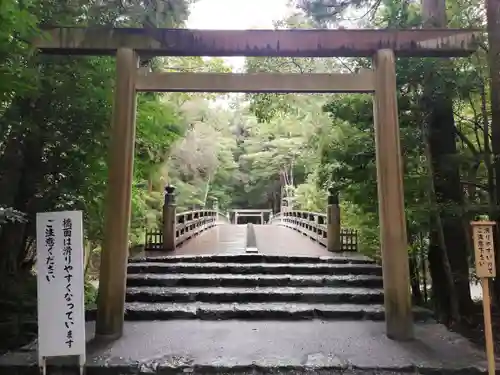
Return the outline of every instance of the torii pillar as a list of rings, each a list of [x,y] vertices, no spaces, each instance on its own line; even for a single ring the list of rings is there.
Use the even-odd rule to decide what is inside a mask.
[[[391,49],[378,50],[373,58],[375,80],[374,113],[377,175],[380,233],[380,239],[382,259],[386,331],[389,338],[400,340],[411,340],[414,336],[412,306],[411,300],[408,249],[404,204],[403,175],[398,116],[395,62],[395,54]]]
[[[101,254],[100,279],[98,298],[98,307],[96,323],[96,337],[108,339],[115,339],[121,336],[123,331],[127,264],[129,243],[128,243],[131,213],[131,202],[135,137],[136,99],[136,70],[138,66],[138,57],[135,51],[129,48],[119,48],[116,53],[116,79],[112,121],[110,152],[109,159],[107,193],[105,211],[105,235]]]

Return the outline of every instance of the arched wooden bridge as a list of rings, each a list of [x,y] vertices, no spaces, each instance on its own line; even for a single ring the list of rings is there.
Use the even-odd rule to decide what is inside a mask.
[[[201,210],[182,213],[176,215],[176,224],[175,251],[163,252],[163,236],[160,230],[146,232],[144,251],[149,256],[214,255],[233,255],[246,253],[249,226],[245,224],[231,224],[225,216],[213,210]],[[302,211],[290,211],[285,213],[275,215],[265,224],[251,226],[255,233],[256,247],[259,254],[289,256],[295,255],[308,256],[332,256],[331,252],[326,249],[328,245],[326,215],[322,214]],[[340,232],[340,244],[339,252],[354,252],[358,251],[357,231],[344,227]]]

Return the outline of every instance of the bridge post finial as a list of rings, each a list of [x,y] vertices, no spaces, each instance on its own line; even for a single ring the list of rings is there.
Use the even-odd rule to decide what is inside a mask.
[[[339,204],[339,193],[338,189],[334,187],[330,187],[328,190],[329,193],[328,198],[328,204]]]
[[[165,187],[165,193],[163,211],[163,226],[162,230],[163,236],[163,251],[174,251],[176,247],[176,215],[175,192],[175,186],[168,184]]]
[[[168,184],[167,184],[164,189],[165,195],[164,200],[164,204],[166,205],[175,203],[175,186]]]
[[[331,187],[327,190],[329,190],[327,211],[327,247],[328,251],[333,252],[338,252],[342,251],[341,234],[341,222],[339,202],[339,195],[338,191],[335,187]]]

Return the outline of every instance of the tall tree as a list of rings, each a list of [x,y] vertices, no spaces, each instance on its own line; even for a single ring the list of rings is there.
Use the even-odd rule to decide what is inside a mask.
[[[0,74],[13,83],[0,88],[0,206],[12,207],[28,214],[28,221],[23,224],[7,223],[0,228],[0,247],[9,249],[0,260],[0,275],[15,273],[28,255],[27,270],[33,261],[34,214],[39,211],[68,208],[85,208],[86,215],[94,215],[87,228],[97,242],[102,233],[100,200],[105,186],[106,164],[106,151],[114,72],[114,59],[31,55],[30,50],[23,40],[29,39],[37,22],[44,24],[122,24],[138,22],[136,15],[109,2],[78,1],[60,2],[32,0],[33,2],[3,2],[0,6],[0,28],[0,49],[4,64]],[[173,125],[176,115],[174,110],[163,105],[155,95],[149,95],[147,100],[139,100],[138,123],[138,168],[149,168],[158,162],[158,148],[168,147],[178,130]],[[182,22],[186,16],[185,8],[187,1],[179,14],[168,14],[167,18]],[[143,198],[133,200],[136,210],[142,205]],[[156,137],[156,145],[151,145],[149,137]],[[136,168],[136,178],[142,177]],[[142,195],[136,190],[135,199]],[[94,12],[97,7],[102,11]],[[179,4],[183,0],[174,0]]]
[[[457,133],[463,142],[472,143],[462,132],[458,132],[455,123],[453,98],[456,94],[457,71],[450,61],[440,62],[430,59],[423,59],[420,63],[413,61],[398,61],[398,83],[401,90],[400,103],[401,126],[405,128],[406,104],[410,99],[414,113],[408,124],[413,123],[418,129],[416,134],[423,133],[423,142],[419,148],[423,154],[421,159],[430,158],[431,180],[425,188],[432,198],[430,204],[432,229],[429,256],[433,278],[433,291],[436,297],[437,309],[444,320],[450,321],[458,318],[458,312],[466,316],[470,311],[471,303],[469,281],[469,255],[467,225],[467,218],[464,214],[464,200],[463,189],[460,177],[460,167],[463,163],[457,154]],[[344,12],[348,7],[362,8],[368,12],[378,9],[373,22],[378,27],[419,27],[423,21],[425,27],[447,27],[445,0],[423,0],[420,17],[417,4],[404,1],[352,1],[304,0],[296,2],[297,6],[304,10],[323,27],[328,27],[338,24],[345,16]],[[342,113],[339,108],[328,107],[336,117],[345,116],[346,110]],[[336,152],[328,152],[329,157],[341,157]],[[408,152],[404,150],[406,164],[410,162]],[[419,219],[424,223],[428,221],[419,215]],[[460,12],[460,6],[455,6],[456,11]],[[424,96],[420,93],[423,84]],[[421,111],[414,104],[419,103]],[[455,13],[454,20],[459,17]]]
[[[488,50],[488,58],[490,73],[490,89],[492,150],[494,159],[495,181],[496,189],[493,203],[495,207],[495,219],[497,223],[496,234],[496,267],[500,270],[500,233],[499,229],[500,223],[500,148],[500,2],[493,0],[486,0],[487,14]],[[494,286],[496,302],[500,305],[500,278],[497,277],[494,281]]]
[[[433,291],[436,295],[435,302],[440,305],[437,310],[442,313],[442,318],[446,320],[452,319],[457,320],[461,315],[466,316],[470,314],[472,302],[470,294],[468,252],[465,226],[460,212],[463,205],[463,192],[457,160],[456,132],[453,109],[452,90],[449,82],[452,65],[446,61],[442,63],[428,64],[424,84],[424,94],[422,101],[425,117],[424,142],[428,142],[435,198],[437,205],[437,215],[431,214],[432,229],[429,250],[430,269],[433,282]],[[423,25],[427,28],[447,26],[445,0],[422,0]],[[450,283],[450,277],[453,277],[453,283]]]

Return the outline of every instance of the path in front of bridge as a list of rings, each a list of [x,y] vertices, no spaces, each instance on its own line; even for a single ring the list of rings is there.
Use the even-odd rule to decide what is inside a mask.
[[[129,261],[126,300],[126,323],[123,337],[107,346],[90,343],[89,348],[88,374],[163,374],[181,373],[258,374],[336,374],[453,373],[483,373],[485,366],[484,355],[465,339],[433,321],[429,311],[415,307],[416,339],[410,342],[396,342],[386,337],[385,332],[381,268],[370,259],[356,253],[331,253],[317,243],[295,231],[279,225],[254,225],[258,254],[246,254],[247,225],[220,224],[191,239],[172,253],[146,253]],[[29,364],[36,363],[36,352],[27,350],[0,357],[0,374],[16,375]],[[93,336],[94,323],[88,322],[88,336]]]

